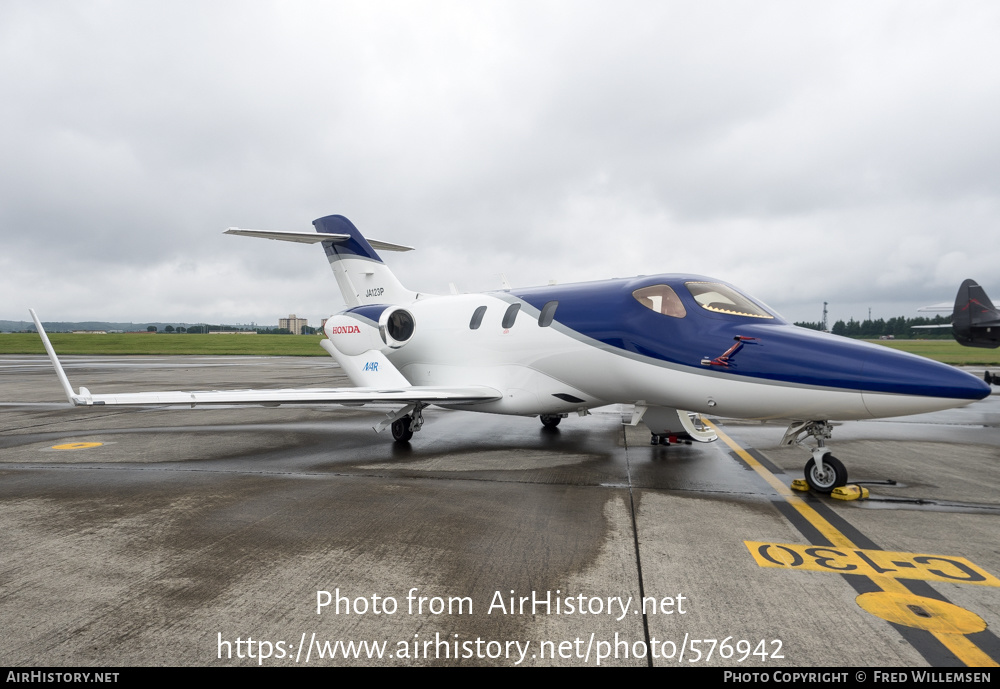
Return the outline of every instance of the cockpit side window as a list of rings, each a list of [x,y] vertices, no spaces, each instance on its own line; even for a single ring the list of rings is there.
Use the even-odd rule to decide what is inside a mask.
[[[632,295],[640,304],[658,313],[677,318],[684,318],[686,314],[686,309],[672,288],[667,285],[659,284],[635,290]]]
[[[555,312],[559,302],[555,300],[546,303],[541,310],[539,316],[538,321],[539,327],[549,327],[553,321]]]
[[[734,315],[770,319],[774,318],[774,316],[752,301],[732,288],[720,283],[706,282],[688,282],[684,284],[691,294],[702,308],[712,312]]]

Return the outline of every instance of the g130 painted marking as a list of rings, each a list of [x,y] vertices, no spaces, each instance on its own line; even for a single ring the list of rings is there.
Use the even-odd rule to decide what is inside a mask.
[[[364,366],[364,371],[369,371],[378,372],[378,362],[366,362]]]
[[[872,576],[982,585],[1000,587],[1000,580],[964,558],[947,556],[849,548],[743,541],[760,567],[767,567],[837,573],[848,573]]]

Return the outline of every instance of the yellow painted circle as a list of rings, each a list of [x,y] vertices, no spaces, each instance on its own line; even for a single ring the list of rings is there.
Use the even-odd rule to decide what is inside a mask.
[[[871,614],[888,621],[910,627],[941,633],[970,634],[985,630],[987,625],[981,617],[970,611],[953,604],[930,598],[909,594],[881,591],[862,594],[855,599],[859,606]]]
[[[91,448],[101,446],[104,444],[100,442],[72,442],[74,443],[69,443],[52,446],[52,449],[61,450],[74,450]]]

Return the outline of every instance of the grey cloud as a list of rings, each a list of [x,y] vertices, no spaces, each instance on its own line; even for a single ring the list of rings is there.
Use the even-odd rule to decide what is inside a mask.
[[[45,318],[157,318],[167,310],[189,320],[225,313],[263,322],[276,309],[323,315],[338,301],[322,255],[304,248],[221,236],[226,225],[305,230],[316,216],[343,212],[371,236],[418,246],[415,254],[386,257],[415,289],[445,291],[450,280],[469,290],[494,287],[502,270],[516,285],[668,271],[706,273],[740,284],[789,315],[812,312],[815,302],[921,304],[949,298],[962,277],[973,276],[988,287],[998,263],[1000,78],[999,10],[985,1],[953,5],[752,3],[568,2],[518,3],[8,3],[0,11],[0,123],[0,230],[5,246],[5,318],[18,318],[28,301],[46,309]]]

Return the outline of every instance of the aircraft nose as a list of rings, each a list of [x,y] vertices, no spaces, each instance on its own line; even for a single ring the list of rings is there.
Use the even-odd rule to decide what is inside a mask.
[[[978,377],[952,366],[915,355],[882,347],[869,353],[862,367],[863,397],[869,412],[876,416],[903,415],[959,407],[990,395],[991,387]]]

